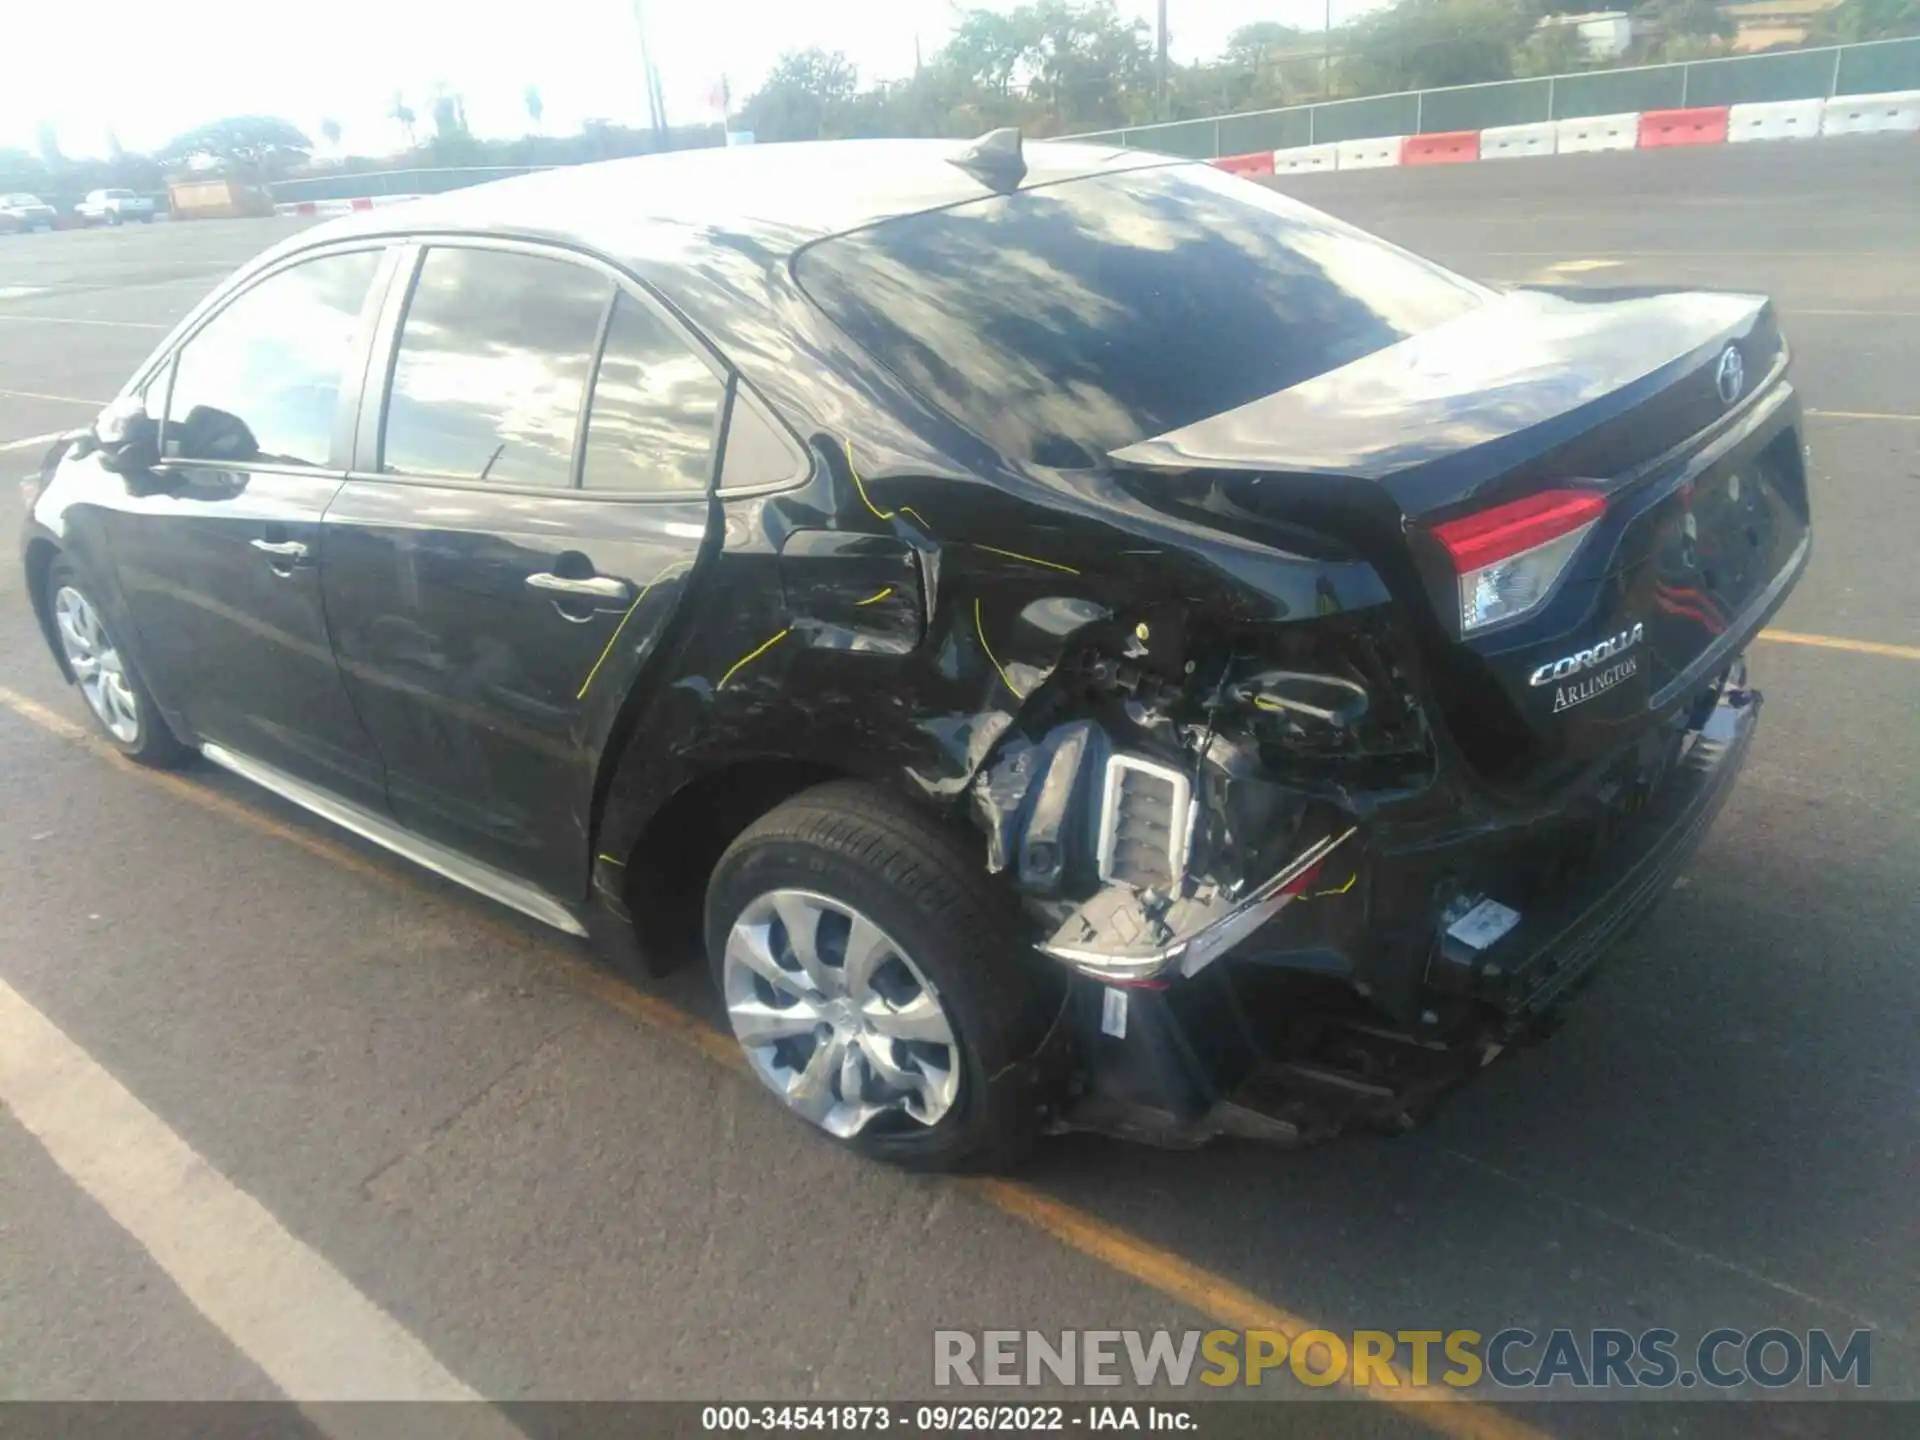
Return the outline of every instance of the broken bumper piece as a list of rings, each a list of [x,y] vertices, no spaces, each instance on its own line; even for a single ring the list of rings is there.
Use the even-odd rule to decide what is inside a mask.
[[[1259,930],[1309,885],[1326,859],[1357,832],[1355,826],[1324,837],[1295,856],[1284,868],[1249,893],[1234,897],[1217,890],[1207,895],[1158,901],[1153,892],[1122,884],[1110,885],[1077,909],[1040,948],[1043,953],[1097,979],[1122,982],[1146,980],[1168,974],[1193,975]]]

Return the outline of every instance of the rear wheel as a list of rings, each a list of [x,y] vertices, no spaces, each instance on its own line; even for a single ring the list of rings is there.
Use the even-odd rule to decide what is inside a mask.
[[[56,560],[47,577],[48,608],[66,663],[98,729],[119,751],[140,763],[163,768],[177,765],[192,752],[174,736],[113,635],[91,595],[68,561]]]
[[[798,1117],[867,1155],[918,1168],[1005,1167],[1029,1147],[1043,1099],[1024,1062],[1038,1049],[1057,1006],[1058,990],[1020,934],[1014,909],[962,844],[886,792],[858,783],[833,782],[787,801],[749,827],[721,857],[709,885],[706,918],[708,952],[731,1025],[756,1076]]]

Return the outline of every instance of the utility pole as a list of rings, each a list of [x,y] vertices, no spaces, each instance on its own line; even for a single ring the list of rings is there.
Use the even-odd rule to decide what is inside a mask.
[[[655,136],[656,148],[665,148],[665,118],[659,92],[657,74],[651,61],[641,0],[631,0],[631,9],[638,34],[640,51],[650,124]]]
[[[1167,117],[1168,63],[1168,39],[1167,0],[1158,0],[1157,27],[1157,73],[1155,119],[1164,121]]]
[[[1331,99],[1330,84],[1331,23],[1332,0],[1325,0],[1323,38],[1323,54],[1322,99]]]

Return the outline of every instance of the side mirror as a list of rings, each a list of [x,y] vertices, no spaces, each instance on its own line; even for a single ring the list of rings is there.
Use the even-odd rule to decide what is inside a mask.
[[[104,469],[124,477],[145,474],[159,463],[159,426],[145,411],[144,403],[135,396],[108,406],[95,421],[90,434]]]

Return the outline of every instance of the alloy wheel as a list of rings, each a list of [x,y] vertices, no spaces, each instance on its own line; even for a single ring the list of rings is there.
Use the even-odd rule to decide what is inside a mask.
[[[54,614],[58,635],[71,670],[89,706],[111,735],[125,745],[134,745],[141,733],[138,703],[121,657],[88,597],[72,586],[61,586],[54,598]]]
[[[808,891],[784,889],[764,893],[745,907],[729,932],[723,959],[723,989],[730,1022],[757,1076],[798,1114],[837,1137],[850,1139],[884,1116],[902,1116],[922,1126],[936,1125],[952,1108],[960,1089],[960,1047],[938,992],[919,967],[878,925],[847,903]]]

